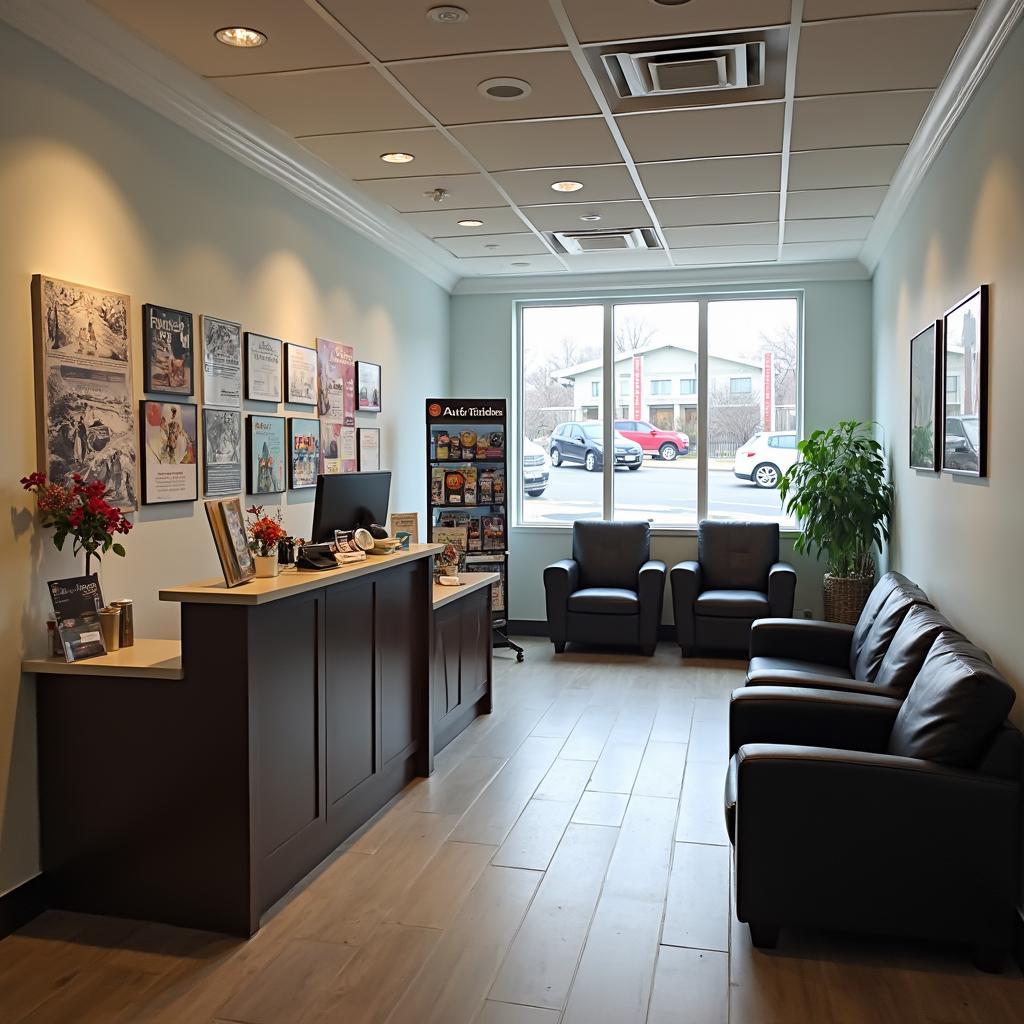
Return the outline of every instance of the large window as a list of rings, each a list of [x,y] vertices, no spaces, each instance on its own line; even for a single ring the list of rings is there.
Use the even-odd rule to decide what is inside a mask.
[[[801,302],[798,294],[710,295],[671,299],[519,305],[519,414],[523,440],[519,516],[524,525],[570,526],[575,519],[646,519],[659,528],[693,528],[702,517],[770,521],[793,527],[783,513],[777,490],[778,477],[795,461],[799,426]]]

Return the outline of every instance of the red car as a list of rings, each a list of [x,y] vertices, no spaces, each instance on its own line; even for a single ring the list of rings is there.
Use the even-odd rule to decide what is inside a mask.
[[[679,432],[662,430],[645,421],[617,420],[614,428],[629,439],[640,445],[645,454],[651,454],[666,461],[671,461],[680,455],[687,455],[689,451],[689,439],[687,435]]]

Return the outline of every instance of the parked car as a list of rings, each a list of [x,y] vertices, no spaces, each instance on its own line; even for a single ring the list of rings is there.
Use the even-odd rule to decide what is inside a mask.
[[[539,497],[543,495],[549,481],[550,462],[547,454],[541,446],[528,438],[524,437],[523,442],[523,448],[522,467],[524,492],[531,497]]]
[[[946,417],[943,467],[952,470],[959,470],[977,473],[980,465],[979,457],[980,441],[978,415],[958,415]]]
[[[616,420],[615,427],[622,435],[640,445],[644,452],[666,461],[672,461],[680,455],[686,456],[689,452],[690,444],[688,435],[680,432],[663,430],[646,421]]]
[[[736,451],[734,469],[735,477],[751,481],[757,486],[763,488],[776,488],[782,474],[797,461],[796,432],[758,432]]]
[[[587,422],[568,422],[559,424],[552,433],[549,443],[549,448],[551,464],[556,467],[568,462],[581,463],[589,471],[597,471],[603,467],[603,423],[591,421]],[[633,472],[642,466],[643,451],[640,445],[616,431],[614,435],[614,465],[625,466]]]

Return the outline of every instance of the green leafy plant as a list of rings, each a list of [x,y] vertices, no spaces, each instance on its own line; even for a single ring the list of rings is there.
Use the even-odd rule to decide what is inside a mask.
[[[840,422],[835,428],[816,431],[797,445],[802,457],[780,480],[779,489],[785,510],[799,520],[803,531],[793,544],[798,552],[824,556],[831,576],[846,578],[871,576],[874,572],[873,552],[887,540],[894,493],[892,484],[886,481],[886,469],[881,446],[871,437],[869,425],[852,420]]]
[[[934,433],[931,426],[918,426],[912,428],[911,439],[911,464],[915,466],[930,464],[934,457]]]

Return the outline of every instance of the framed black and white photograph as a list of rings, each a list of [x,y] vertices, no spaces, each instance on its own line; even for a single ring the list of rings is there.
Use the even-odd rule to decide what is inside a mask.
[[[286,489],[287,457],[285,437],[285,421],[284,417],[253,414],[246,419],[247,451],[247,494],[262,495],[282,492]]]
[[[988,362],[988,285],[982,285],[951,308],[943,318],[942,370],[943,384],[942,416],[943,422],[942,469],[950,473],[979,477],[987,476]]]
[[[241,414],[236,411],[203,408],[204,494],[208,497],[217,497],[238,494],[242,489]]]
[[[249,400],[279,404],[282,400],[282,340],[250,332],[245,333],[245,397]]]
[[[305,346],[289,343],[285,343],[285,376],[286,380],[285,401],[292,404],[317,406],[317,350]]]
[[[358,472],[380,471],[380,428],[359,428],[357,432]]]
[[[376,413],[381,411],[381,367],[377,364],[361,361],[356,361],[356,370],[357,409],[361,412]]]
[[[144,504],[159,504],[196,500],[198,496],[197,425],[197,406],[193,403],[185,403],[142,400],[140,404],[140,420],[142,424],[142,499]]]
[[[194,395],[194,346],[193,317],[191,313],[151,304],[144,304],[142,308],[144,392],[188,396]]]
[[[241,324],[202,314],[200,319],[203,347],[202,354],[203,376],[203,400],[205,405],[240,410],[242,406]]]
[[[941,404],[941,353],[942,321],[935,321],[912,339],[910,347],[910,467],[937,473],[940,463],[939,440],[940,435],[938,417]]]

